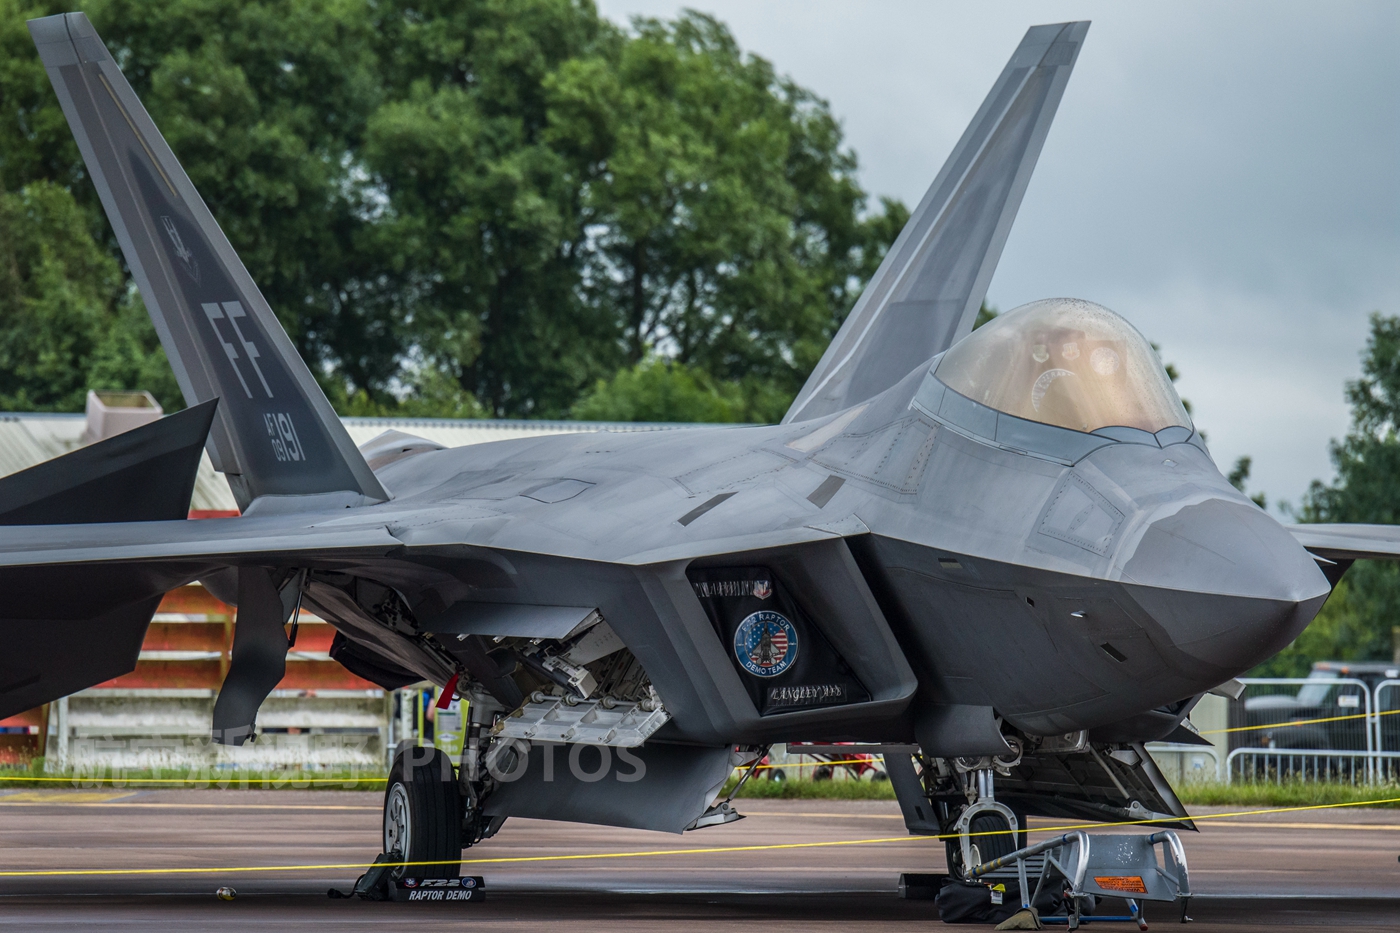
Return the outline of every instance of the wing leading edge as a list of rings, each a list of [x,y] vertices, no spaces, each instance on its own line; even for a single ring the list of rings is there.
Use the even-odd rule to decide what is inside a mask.
[[[1306,550],[1319,557],[1334,561],[1347,561],[1359,559],[1376,560],[1400,560],[1400,525],[1354,524],[1300,524],[1287,526],[1294,537]]]
[[[1030,28],[935,180],[783,419],[785,423],[815,419],[862,402],[892,386],[920,363],[952,345],[971,330],[1090,23],[1083,21]]]
[[[97,191],[189,405],[220,399],[208,446],[215,468],[226,474],[242,508],[258,497],[344,493],[378,502],[389,497],[360,454],[214,218],[84,14],[67,13],[29,21],[30,31]]]

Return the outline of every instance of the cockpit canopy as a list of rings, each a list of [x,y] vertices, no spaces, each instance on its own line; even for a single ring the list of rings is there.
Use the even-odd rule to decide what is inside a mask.
[[[998,316],[948,350],[933,373],[940,382],[969,399],[1015,417],[1083,432],[1122,425],[1154,433],[1172,426],[1191,427],[1191,422],[1161,363],[1148,341],[1125,319],[1101,305],[1082,300],[1058,298],[1032,302]]]

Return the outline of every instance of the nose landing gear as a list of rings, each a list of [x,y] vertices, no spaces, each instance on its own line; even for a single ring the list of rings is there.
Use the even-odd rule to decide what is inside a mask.
[[[969,777],[975,777],[977,798],[962,810],[955,825],[957,865],[963,872],[1015,851],[1024,841],[1025,835],[1021,825],[1022,821],[1014,811],[994,798],[994,772],[990,767],[970,772]],[[950,868],[955,863],[950,850]]]

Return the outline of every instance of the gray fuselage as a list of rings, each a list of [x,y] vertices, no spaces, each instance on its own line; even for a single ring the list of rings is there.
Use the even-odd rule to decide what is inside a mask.
[[[1151,439],[1105,442],[1072,464],[992,442],[910,404],[927,383],[924,365],[867,405],[815,421],[778,426],[701,428],[657,433],[561,435],[421,453],[388,465],[377,474],[396,497],[331,524],[377,522],[417,553],[462,547],[533,565],[513,594],[489,585],[439,597],[608,605],[603,613],[649,670],[683,737],[734,742],[821,736],[885,739],[907,734],[922,705],[990,706],[1010,724],[1037,736],[1087,729],[1119,742],[1157,737],[1176,702],[1198,695],[1265,660],[1296,637],[1324,601],[1330,587],[1312,558],[1285,529],[1225,481],[1195,435],[1164,447]],[[747,715],[700,714],[714,704],[673,695],[696,690],[695,645],[657,643],[704,640],[703,627],[668,625],[667,612],[685,613],[686,594],[671,586],[661,601],[653,591],[694,561],[802,563],[804,556],[837,543],[850,551],[846,568],[790,581],[800,594],[812,592],[819,625],[845,612],[831,593],[853,562],[860,576],[843,582],[872,597],[917,682],[912,704],[895,689],[854,720],[848,710],[809,711],[790,721],[792,735]],[[899,659],[866,658],[865,679],[900,681]],[[629,586],[634,579],[644,598],[608,597]],[[699,646],[713,673],[717,646]]]

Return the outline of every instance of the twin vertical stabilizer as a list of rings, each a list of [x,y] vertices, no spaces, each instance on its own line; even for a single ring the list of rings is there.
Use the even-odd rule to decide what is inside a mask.
[[[970,333],[1089,25],[1084,21],[1030,28],[972,121],[783,419],[784,423],[814,419],[848,408],[890,388],[920,364]]]
[[[168,356],[188,405],[220,399],[207,447],[215,468],[225,473],[242,508],[259,497],[346,493],[347,504],[383,500],[389,497],[364,460],[217,223],[84,14],[68,13],[30,21],[28,25],[103,205]]]

